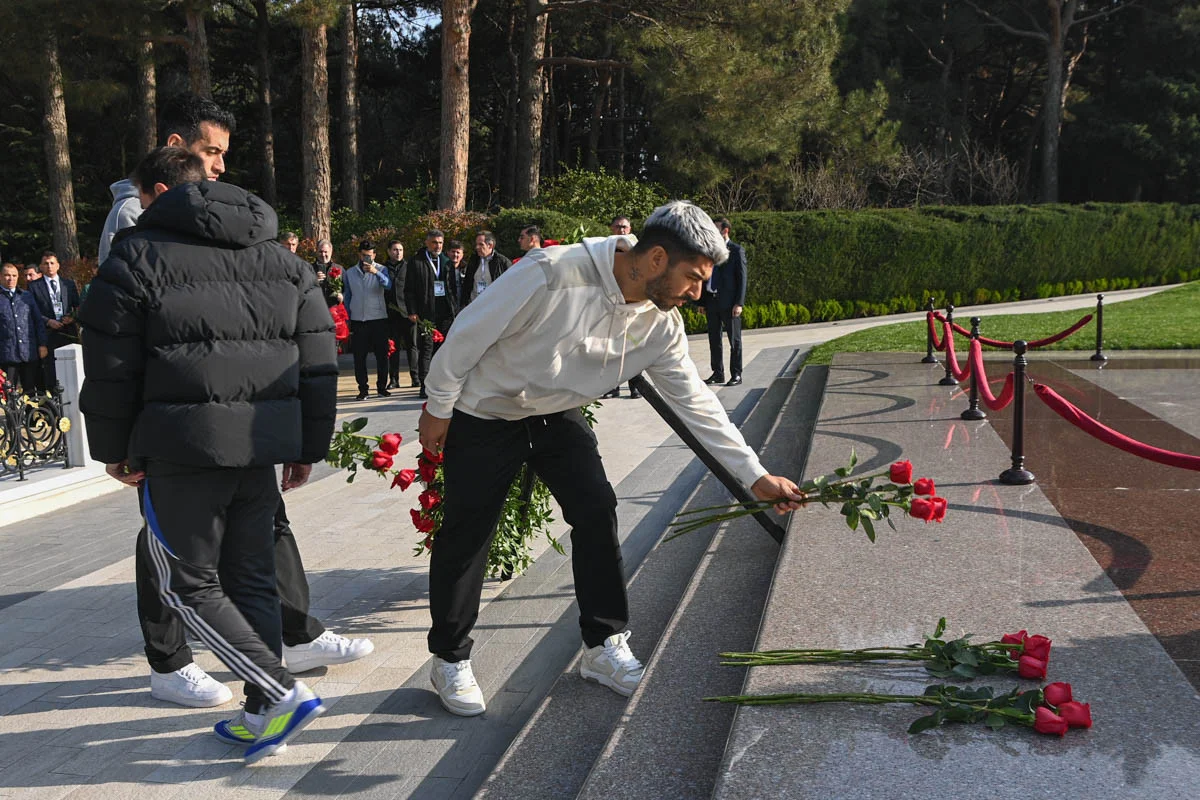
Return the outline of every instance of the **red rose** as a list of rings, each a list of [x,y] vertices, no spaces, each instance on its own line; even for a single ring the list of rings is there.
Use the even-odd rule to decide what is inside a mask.
[[[1041,680],[1045,678],[1047,673],[1047,662],[1028,655],[1022,655],[1018,660],[1018,676],[1028,679]]]
[[[367,465],[372,469],[379,471],[384,471],[391,468],[393,464],[393,456],[380,450],[375,450],[370,460]]]
[[[1004,644],[1023,645],[1028,635],[1026,630],[1023,629],[1017,633],[1011,634],[1004,634],[999,642]],[[1015,655],[1020,652],[1017,648],[1009,648],[1010,655]]]
[[[331,266],[327,272],[327,277],[334,279],[341,277],[342,273],[341,269],[335,265],[336,266]]]
[[[426,459],[434,464],[439,464],[443,463],[444,457],[444,453],[440,452],[436,454],[424,448],[422,453],[425,459]]]
[[[425,461],[421,461],[419,465],[419,473],[422,480],[426,483],[433,482],[437,476],[437,466],[431,462]]]
[[[933,520],[935,516],[935,508],[931,498],[913,497],[910,503],[909,514],[914,517],[923,520],[927,523]]]
[[[440,331],[435,328],[431,334],[432,342],[436,344],[444,342],[444,335]]]
[[[423,412],[428,410],[427,409],[427,402],[423,402],[421,407]]]
[[[936,494],[936,490],[934,480],[927,478],[921,478],[914,482],[914,494],[921,495],[932,496]]]
[[[1092,720],[1090,712],[1090,705],[1073,701],[1068,701],[1059,706],[1058,711],[1059,715],[1066,721],[1069,727],[1084,728],[1088,728],[1092,727]]]
[[[383,452],[394,456],[398,451],[403,439],[402,435],[397,433],[386,433],[381,437],[379,449]]]
[[[389,357],[395,353],[397,349],[395,343],[393,339],[388,339],[388,355]]]
[[[428,550],[432,550],[433,536],[427,535],[423,541],[423,546]]]
[[[403,491],[408,489],[416,479],[417,473],[411,469],[406,469],[398,471],[392,483],[392,488],[398,487]]]
[[[441,502],[441,497],[435,490],[427,490],[419,495],[419,501],[422,507],[427,510],[431,510]]]
[[[933,508],[933,520],[940,523],[944,520],[948,504],[946,498],[934,496],[928,499]]]
[[[1035,709],[1035,720],[1034,727],[1035,731],[1045,734],[1063,736],[1066,732],[1068,728],[1068,724],[1066,720],[1046,707],[1039,707]]]
[[[1052,642],[1049,638],[1041,635],[1033,635],[1027,637],[1024,642],[1024,654],[1043,661],[1048,661]]]
[[[1065,682],[1056,682],[1047,685],[1043,690],[1044,697],[1047,704],[1057,707],[1072,700],[1072,690],[1070,684]]]
[[[901,484],[908,484],[912,481],[913,467],[909,460],[896,462],[890,467],[889,478],[892,483]]]
[[[424,533],[428,533],[432,532],[436,524],[434,520],[423,515],[423,513],[415,509],[410,509],[410,515],[414,525],[419,532]]]

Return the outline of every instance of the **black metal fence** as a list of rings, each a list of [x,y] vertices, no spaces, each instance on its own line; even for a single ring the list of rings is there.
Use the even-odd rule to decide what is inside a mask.
[[[6,386],[7,392],[0,402],[0,477],[8,477],[15,473],[23,481],[27,470],[60,462],[63,468],[69,467],[67,439],[72,424],[63,411],[62,386],[56,386],[53,392],[37,396],[28,396],[12,390],[12,386]]]

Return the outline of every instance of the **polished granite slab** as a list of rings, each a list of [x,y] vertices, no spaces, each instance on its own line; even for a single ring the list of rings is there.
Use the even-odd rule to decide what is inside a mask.
[[[832,368],[808,468],[813,475],[842,465],[852,447],[859,453],[862,474],[907,457],[951,502],[944,525],[902,520],[899,531],[882,530],[875,545],[845,527],[837,512],[818,508],[794,514],[759,637],[758,648],[895,646],[919,641],[943,615],[949,618],[951,636],[970,631],[981,641],[1023,628],[1054,639],[1049,679],[1071,682],[1078,698],[1091,703],[1096,727],[1059,739],[1016,728],[992,732],[981,726],[954,726],[909,736],[905,729],[921,712],[906,706],[739,707],[715,798],[1005,798],[1052,797],[1131,798],[1192,797],[1200,783],[1200,699],[1183,673],[1048,497],[1052,479],[1077,488],[1090,475],[1107,474],[1100,456],[1086,455],[1071,469],[1031,464],[1041,482],[1025,487],[1002,486],[995,478],[1008,462],[1008,449],[989,421],[965,422],[957,417],[964,405],[961,389],[938,386],[939,368],[917,363],[911,354],[840,355]],[[781,667],[747,670],[747,693],[859,691],[920,693],[932,681],[917,667]],[[1030,435],[1030,454],[1070,449],[1046,429]],[[1140,519],[1155,525],[1162,502],[1140,504]],[[988,677],[985,682],[1001,690],[1033,683]]]

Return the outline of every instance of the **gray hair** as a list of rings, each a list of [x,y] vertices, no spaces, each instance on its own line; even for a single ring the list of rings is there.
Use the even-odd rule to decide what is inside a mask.
[[[655,209],[645,221],[639,239],[639,246],[635,249],[641,249],[644,243],[648,247],[661,244],[669,251],[677,248],[684,259],[702,255],[710,259],[716,264],[724,263],[729,257],[728,249],[724,239],[709,215],[698,206],[688,201],[675,200]]]
[[[332,249],[332,242],[328,239],[321,239],[315,244],[318,249],[323,246],[327,245]]]

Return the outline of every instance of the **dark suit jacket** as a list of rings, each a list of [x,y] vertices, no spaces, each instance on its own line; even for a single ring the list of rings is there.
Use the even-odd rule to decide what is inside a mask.
[[[460,307],[464,308],[470,303],[470,297],[475,281],[475,276],[479,269],[482,259],[476,254],[469,259],[460,289]],[[495,282],[501,275],[511,267],[513,262],[504,255],[494,251],[489,260],[488,267],[491,282]]]
[[[407,263],[404,291],[405,305],[410,314],[416,314],[422,319],[438,324],[445,321],[436,319],[434,288],[435,275],[427,256],[427,248],[420,248]],[[451,310],[451,319],[458,313],[460,292],[457,273],[451,266],[448,258],[443,254],[439,254],[438,258],[441,280],[446,281],[446,298]]]
[[[702,298],[706,303],[706,308],[721,311],[729,311],[735,306],[744,306],[747,283],[746,259],[744,248],[730,240],[727,244],[730,253],[729,258],[724,264],[714,267],[712,282],[715,296],[707,291],[706,285]]]
[[[47,321],[56,319],[47,276],[29,283],[27,287],[43,316]],[[75,317],[80,303],[80,296],[74,281],[66,277],[60,272],[57,279],[59,283],[64,317]],[[48,330],[49,347],[53,349],[73,342],[78,333],[78,327],[74,322],[58,331]]]

